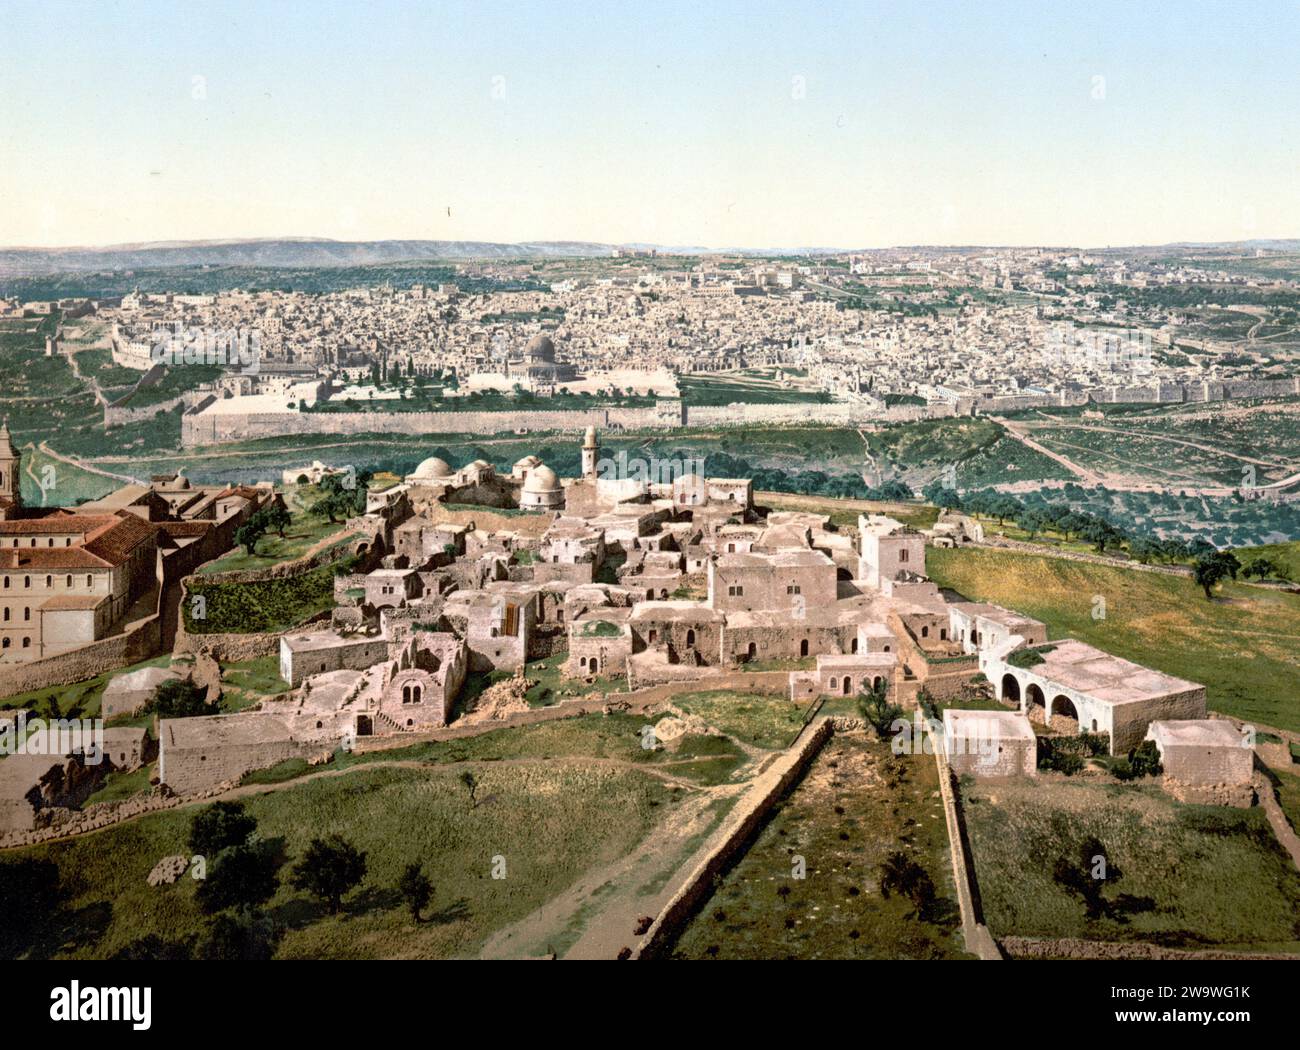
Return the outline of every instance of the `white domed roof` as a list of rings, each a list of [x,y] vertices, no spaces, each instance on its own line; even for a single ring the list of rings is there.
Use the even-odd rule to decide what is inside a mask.
[[[449,464],[444,460],[438,457],[430,457],[421,462],[417,467],[414,473],[414,477],[421,478],[439,479],[449,477],[454,473]]]
[[[544,465],[540,465],[530,471],[523,486],[524,491],[532,493],[553,492],[561,487],[557,476],[552,469]]]

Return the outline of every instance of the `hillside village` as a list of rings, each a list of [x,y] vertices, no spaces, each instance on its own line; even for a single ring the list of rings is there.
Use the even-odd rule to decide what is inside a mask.
[[[1254,801],[1251,741],[1229,722],[1207,717],[1204,687],[1123,660],[1076,639],[1048,639],[1045,624],[1009,609],[942,591],[926,574],[926,550],[982,540],[980,524],[953,512],[922,531],[880,514],[861,515],[854,531],[839,530],[822,514],[758,508],[750,481],[683,473],[666,482],[604,477],[599,434],[588,427],[581,444],[582,476],[561,479],[534,455],[521,459],[507,476],[481,460],[458,468],[432,457],[391,488],[368,494],[364,512],[347,521],[359,570],[334,576],[334,606],[327,618],[270,637],[287,691],[240,712],[156,720],[157,780],[164,795],[183,797],[227,789],[249,774],[294,759],[326,764],[338,750],[395,746],[446,730],[471,734],[539,716],[527,701],[529,664],[555,656],[562,676],[556,713],[585,699],[598,710],[626,709],[628,698],[725,687],[735,674],[759,670],[782,672],[791,701],[872,700],[883,708],[943,715],[935,727],[956,772],[978,776],[1035,776],[1039,765],[1037,734],[1083,735],[1094,752],[1123,756],[1152,741],[1164,764],[1165,790],[1184,800],[1244,806]],[[5,826],[10,838],[55,827],[72,817],[87,755],[79,751],[4,762]],[[189,658],[115,678],[105,690],[104,716],[139,716],[160,684],[196,674]],[[152,757],[146,729],[109,729],[104,749],[131,770]],[[480,507],[487,517],[514,514],[538,527],[514,530],[455,523],[439,512],[454,506]],[[127,491],[108,503],[133,507],[184,488],[178,479],[162,479],[147,496]],[[209,643],[201,633],[189,637],[202,660],[223,656],[221,636]],[[467,697],[467,681],[485,675],[494,683]],[[4,577],[7,592],[20,585],[12,570]],[[303,469],[320,477],[333,469],[317,464]],[[72,531],[81,515],[57,516]]]

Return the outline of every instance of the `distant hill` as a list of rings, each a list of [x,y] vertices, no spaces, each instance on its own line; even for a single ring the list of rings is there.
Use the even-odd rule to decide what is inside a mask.
[[[724,254],[747,257],[813,257],[856,250],[816,247],[748,249],[658,245],[637,243],[620,245],[580,241],[499,242],[411,240],[342,241],[320,238],[274,238],[264,239],[204,241],[164,241],[94,247],[51,248],[33,247],[0,248],[0,277],[16,278],[71,273],[97,273],[128,270],[158,270],[175,267],[324,268],[410,263],[607,256],[619,247],[678,255]],[[1195,243],[1090,249],[1110,254],[1221,250],[1288,252],[1300,250],[1300,240],[1258,240],[1219,244]],[[889,249],[856,249],[867,254],[904,251],[925,253],[978,252],[996,250],[997,246],[917,246]]]
[[[842,252],[833,248],[713,249],[696,246],[664,246],[640,243],[620,245],[580,241],[546,241],[507,243],[472,241],[392,240],[350,242],[316,237],[209,241],[166,241],[93,247],[53,248],[29,247],[0,248],[0,277],[19,277],[58,274],[200,266],[224,267],[311,268],[379,265],[402,262],[448,262],[474,260],[608,256],[618,247],[680,255],[696,255],[714,252],[751,257],[814,256]]]
[[[273,239],[203,242],[158,242],[82,248],[0,248],[0,275],[16,276],[68,272],[159,268],[180,266],[319,267],[369,265],[405,261],[597,256],[610,254],[614,246],[587,242],[528,242],[513,244],[471,241],[390,240],[349,242],[324,239]]]

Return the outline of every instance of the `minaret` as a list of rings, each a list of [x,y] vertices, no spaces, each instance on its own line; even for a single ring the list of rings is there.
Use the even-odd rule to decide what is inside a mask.
[[[21,508],[21,457],[13,443],[6,420],[0,423],[0,508],[6,502],[11,502],[15,509]]]
[[[596,434],[595,426],[587,426],[582,447],[582,475],[584,479],[595,481],[597,473],[597,463],[599,458],[600,448]]]

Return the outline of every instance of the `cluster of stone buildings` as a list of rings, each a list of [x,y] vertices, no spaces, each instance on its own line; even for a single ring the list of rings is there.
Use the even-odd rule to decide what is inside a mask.
[[[1056,732],[1105,734],[1112,754],[1123,754],[1151,735],[1163,746],[1222,731],[1207,725],[1204,688],[1124,661],[1077,640],[1048,641],[1045,625],[1013,611],[944,593],[926,576],[926,542],[967,543],[966,524],[956,515],[924,533],[886,517],[866,514],[853,532],[840,531],[819,514],[762,511],[754,506],[750,481],[683,474],[667,482],[607,480],[598,476],[599,438],[592,428],[583,436],[583,476],[563,480],[532,455],[504,475],[480,460],[458,468],[433,458],[371,502],[370,534],[382,556],[373,571],[336,580],[336,607],[330,622],[280,639],[280,671],[291,692],[251,712],[162,722],[160,776],[175,791],[197,791],[289,757],[317,759],[366,737],[440,729],[468,714],[461,694],[469,676],[523,671],[533,661],[563,653],[563,675],[602,688],[679,684],[696,690],[732,670],[787,670],[791,699],[854,697],[878,690],[891,700],[958,696],[983,674],[1007,711],[951,712],[953,741],[981,730],[998,760],[972,747],[970,761],[954,755],[954,767],[980,775],[1034,774],[1036,724]],[[496,514],[494,530],[449,520],[447,502],[530,513],[520,520]],[[1216,760],[1204,769],[1238,777],[1237,762]]]

